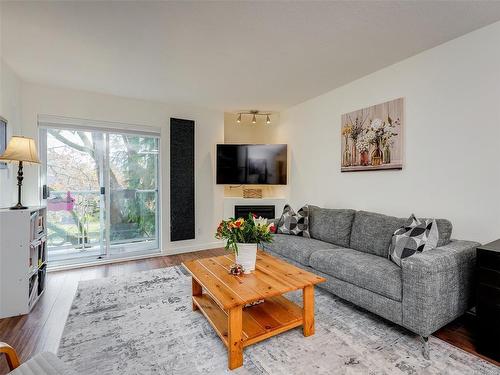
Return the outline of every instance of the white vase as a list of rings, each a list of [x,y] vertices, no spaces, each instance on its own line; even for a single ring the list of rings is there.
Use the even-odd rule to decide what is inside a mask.
[[[257,243],[237,243],[238,251],[236,258],[236,263],[242,266],[245,274],[248,274],[255,270],[256,259],[257,247]]]

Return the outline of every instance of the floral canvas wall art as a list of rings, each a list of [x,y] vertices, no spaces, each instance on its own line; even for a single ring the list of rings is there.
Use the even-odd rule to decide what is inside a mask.
[[[403,124],[404,98],[399,98],[394,100],[372,106],[342,115],[341,120],[341,172],[403,169]]]

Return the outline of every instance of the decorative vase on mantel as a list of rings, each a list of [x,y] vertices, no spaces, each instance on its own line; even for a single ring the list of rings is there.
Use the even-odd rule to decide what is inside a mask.
[[[378,166],[382,164],[382,161],[383,155],[382,151],[378,142],[377,142],[375,146],[376,146],[371,155],[371,162],[372,166]]]
[[[248,274],[255,270],[257,249],[257,243],[237,243],[238,250],[235,256],[236,258],[236,263],[242,266],[245,274]]]

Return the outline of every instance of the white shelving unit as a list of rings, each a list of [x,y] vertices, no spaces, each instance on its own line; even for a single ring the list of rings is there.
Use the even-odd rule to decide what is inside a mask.
[[[24,210],[18,210],[0,209],[0,318],[21,315],[29,313],[44,292],[47,266],[46,262],[47,256],[46,240],[47,236],[46,221],[46,207],[31,207]]]

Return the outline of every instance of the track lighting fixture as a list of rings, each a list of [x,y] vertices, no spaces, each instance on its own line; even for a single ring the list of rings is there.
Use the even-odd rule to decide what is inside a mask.
[[[238,114],[236,122],[241,124],[242,119],[242,115],[252,115],[252,120],[250,121],[254,124],[258,123],[257,122],[257,117],[260,116],[266,116],[266,124],[270,124],[272,122],[271,121],[270,117],[271,113],[261,113],[260,111],[256,110],[252,110],[248,111],[245,111],[236,113]]]

